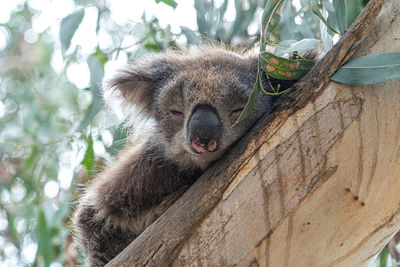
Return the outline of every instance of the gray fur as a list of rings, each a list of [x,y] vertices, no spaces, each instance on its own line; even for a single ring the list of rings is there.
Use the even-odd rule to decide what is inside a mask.
[[[211,163],[223,155],[226,150],[249,129],[254,122],[271,106],[272,98],[263,94],[251,114],[243,121],[233,127],[239,113],[234,111],[244,107],[255,82],[257,70],[257,56],[239,54],[220,48],[206,48],[192,53],[174,53],[170,52],[151,56],[124,70],[108,83],[108,87],[120,92],[129,104],[138,106],[144,114],[155,121],[155,129],[143,139],[127,148],[112,165],[99,175],[87,189],[77,208],[74,219],[76,234],[76,241],[84,253],[89,266],[103,266],[132,241],[171,204],[175,193],[192,184]],[[219,117],[222,127],[218,151],[214,152],[208,157],[202,157],[193,152],[187,139],[188,123],[194,108],[199,105],[206,105],[212,107]],[[174,115],[171,110],[182,112],[182,116]],[[284,89],[294,82],[283,82]]]

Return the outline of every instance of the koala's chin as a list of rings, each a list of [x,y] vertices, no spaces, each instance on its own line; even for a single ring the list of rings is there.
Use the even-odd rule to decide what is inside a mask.
[[[74,218],[76,240],[84,254],[88,266],[103,266],[119,253],[167,209],[175,198],[176,194],[194,183],[209,165],[223,155],[254,123],[261,115],[269,110],[273,100],[270,96],[262,95],[246,119],[237,124],[233,125],[246,104],[257,76],[258,56],[235,53],[222,48],[203,48],[196,52],[184,53],[167,52],[145,58],[119,72],[112,80],[108,82],[106,87],[124,98],[123,105],[134,106],[153,122],[157,130],[146,132],[140,141],[130,142],[116,160],[94,179],[79,202]],[[279,81],[271,78],[263,87],[280,84],[282,92],[296,81]]]
[[[200,154],[198,154],[191,152],[190,156],[193,162],[198,165],[201,169],[206,169],[210,164],[218,159],[224,154],[225,150],[219,150],[215,152],[207,152]]]

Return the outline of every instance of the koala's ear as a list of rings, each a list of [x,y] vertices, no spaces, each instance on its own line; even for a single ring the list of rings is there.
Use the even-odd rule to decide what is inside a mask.
[[[123,70],[107,83],[107,87],[115,90],[120,91],[125,100],[132,104],[136,105],[150,115],[152,111],[152,105],[157,89],[161,87],[176,75],[179,70],[178,64],[164,56],[153,57],[140,61],[136,64]]]

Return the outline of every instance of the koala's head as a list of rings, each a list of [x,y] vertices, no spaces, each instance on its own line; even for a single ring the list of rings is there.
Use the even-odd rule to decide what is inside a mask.
[[[143,59],[133,66],[124,70],[110,82],[110,86],[119,90],[126,100],[142,109],[149,116],[155,119],[159,132],[163,139],[169,157],[182,165],[204,168],[211,162],[218,158],[228,149],[230,145],[243,135],[262,113],[270,107],[270,97],[263,95],[258,101],[255,107],[247,118],[238,124],[234,124],[246,104],[256,79],[257,71],[257,57],[237,54],[223,49],[204,49],[191,54],[164,53]]]

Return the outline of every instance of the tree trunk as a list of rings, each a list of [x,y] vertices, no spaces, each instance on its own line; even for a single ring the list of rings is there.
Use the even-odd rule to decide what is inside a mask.
[[[275,112],[264,116],[228,155],[209,168],[206,172],[184,195],[107,266],[233,266],[365,266],[387,244],[400,226],[400,78],[373,85],[352,87],[329,81],[329,77],[355,52],[356,56],[392,51],[400,51],[400,0],[372,0],[363,12],[338,43],[310,73],[299,82],[291,93],[281,98],[275,107]],[[363,39],[357,49],[350,50],[354,43]]]

